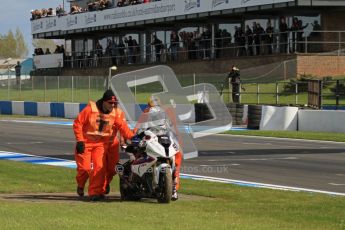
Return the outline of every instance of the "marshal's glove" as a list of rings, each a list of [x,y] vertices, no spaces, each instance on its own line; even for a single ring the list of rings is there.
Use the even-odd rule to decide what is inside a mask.
[[[76,150],[78,154],[80,154],[84,153],[85,147],[85,143],[82,141],[78,141],[76,145]]]

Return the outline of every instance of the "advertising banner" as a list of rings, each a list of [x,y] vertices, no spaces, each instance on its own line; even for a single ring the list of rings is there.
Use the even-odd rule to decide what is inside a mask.
[[[57,54],[52,54],[42,55],[38,55],[33,57],[34,61],[34,66],[35,64],[36,69],[41,69],[54,68],[63,67],[63,54],[59,53]]]
[[[277,3],[295,1],[293,0],[208,0],[210,1],[202,0],[163,0],[158,2],[154,2],[123,7],[117,7],[101,11],[95,11],[57,17],[50,17],[34,20],[32,22],[32,34],[35,34],[45,32],[64,30],[79,29],[97,26],[111,25],[115,24],[162,18],[166,17],[186,15],[190,14],[210,12],[214,11],[231,9],[245,7],[272,4]]]

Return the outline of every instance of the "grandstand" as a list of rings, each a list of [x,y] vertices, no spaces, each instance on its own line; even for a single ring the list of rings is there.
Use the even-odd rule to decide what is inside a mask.
[[[192,0],[161,0],[142,4],[117,7],[117,1],[111,1],[112,6],[105,9],[74,13],[31,20],[33,38],[48,39],[65,39],[64,53],[48,55],[35,55],[34,60],[37,69],[54,68],[62,69],[62,75],[90,74],[95,75],[107,75],[111,65],[121,66],[120,72],[138,68],[138,65],[154,65],[162,63],[170,65],[179,74],[196,73],[225,73],[231,65],[236,64],[243,70],[244,77],[253,80],[273,77],[280,79],[295,77],[300,74],[309,74],[317,76],[333,76],[345,74],[344,45],[345,26],[341,23],[345,18],[345,1],[329,0],[248,0],[244,1],[214,0],[210,1]],[[255,24],[260,24],[264,31],[246,35],[246,26],[251,27]],[[88,0],[71,1],[71,6],[76,5],[86,9]],[[292,29],[295,17],[302,22],[299,28]],[[283,31],[281,27],[282,17],[286,20],[287,30]],[[239,36],[236,32],[236,27],[243,29]],[[267,29],[270,23],[273,28],[269,33]],[[175,33],[178,40],[172,39]],[[254,69],[257,65],[262,67]],[[154,34],[158,40],[154,40]]]

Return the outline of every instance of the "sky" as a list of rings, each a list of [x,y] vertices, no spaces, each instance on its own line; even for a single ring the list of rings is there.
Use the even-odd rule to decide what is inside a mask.
[[[65,2],[65,9],[69,4],[66,0],[1,0],[0,15],[0,34],[7,34],[10,29],[14,34],[18,26],[24,36],[27,45],[29,49],[28,57],[32,57],[33,50],[32,41],[30,16],[31,18],[31,10],[35,9],[50,8],[50,7],[54,9],[59,5],[63,5],[63,1]]]

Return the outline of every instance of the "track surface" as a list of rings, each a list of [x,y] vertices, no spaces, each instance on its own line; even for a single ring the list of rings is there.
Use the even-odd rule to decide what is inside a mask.
[[[327,191],[345,193],[345,143],[309,141],[269,138],[250,137],[223,135],[214,135],[194,140],[199,152],[199,157],[184,161],[182,169],[183,173],[241,180],[263,183],[323,190]],[[0,151],[6,151],[53,157],[73,160],[74,137],[72,127],[67,125],[51,125],[22,122],[18,123],[11,120],[0,119]]]

